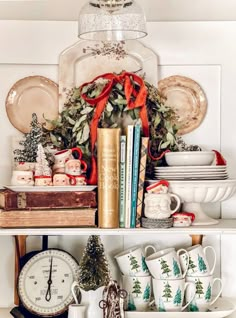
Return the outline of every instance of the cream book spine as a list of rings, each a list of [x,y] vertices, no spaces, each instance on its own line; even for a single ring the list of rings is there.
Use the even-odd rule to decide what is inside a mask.
[[[120,136],[121,132],[120,128],[98,128],[97,146],[98,178],[98,226],[101,228],[119,228],[119,181],[120,149]]]

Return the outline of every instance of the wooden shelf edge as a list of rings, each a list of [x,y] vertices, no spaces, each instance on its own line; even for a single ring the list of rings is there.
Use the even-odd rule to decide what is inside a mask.
[[[92,234],[103,235],[131,235],[136,234],[140,235],[163,234],[178,234],[201,235],[213,235],[232,234],[236,234],[236,219],[221,219],[217,225],[207,226],[192,226],[184,228],[155,229],[136,228],[134,229],[125,229],[121,228],[117,229],[110,229],[88,228],[24,228],[0,229],[0,236],[23,235],[63,235],[67,236],[78,235],[88,235]]]

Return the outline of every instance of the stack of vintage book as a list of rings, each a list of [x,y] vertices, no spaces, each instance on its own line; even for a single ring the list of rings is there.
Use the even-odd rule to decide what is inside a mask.
[[[0,190],[0,227],[5,228],[34,227],[91,227],[95,226],[95,217],[97,209],[96,191],[73,191],[59,192],[55,191],[51,192],[46,191],[36,192],[16,192],[8,189]]]

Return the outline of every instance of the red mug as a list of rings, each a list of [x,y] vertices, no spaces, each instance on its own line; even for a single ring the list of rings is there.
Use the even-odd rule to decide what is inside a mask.
[[[87,165],[85,161],[76,159],[70,159],[65,162],[65,173],[69,175],[77,176],[81,175],[81,174],[86,172],[87,168]]]

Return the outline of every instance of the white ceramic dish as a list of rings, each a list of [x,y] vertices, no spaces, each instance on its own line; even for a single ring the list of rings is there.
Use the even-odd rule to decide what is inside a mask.
[[[186,176],[216,176],[227,175],[227,172],[223,171],[217,171],[207,172],[209,171],[202,172],[198,171],[200,172],[155,172],[156,175],[167,175]]]
[[[211,165],[215,157],[215,153],[211,151],[185,151],[183,152],[169,152],[165,154],[165,158],[168,165],[171,166],[204,166]]]
[[[93,185],[75,186],[16,186],[10,185],[8,186],[3,186],[6,188],[16,192],[58,192],[79,191],[83,192],[92,191],[98,187]]]
[[[198,170],[202,171],[203,170],[210,170],[208,171],[215,170],[226,170],[227,168],[227,166],[215,166],[211,165],[213,166],[183,166],[163,167],[155,167],[154,170],[163,171],[175,171],[177,170],[182,171],[191,170],[191,171],[195,170],[199,171]]]
[[[125,318],[179,318],[221,318],[226,317],[230,315],[235,311],[236,307],[229,299],[222,297],[217,300],[215,304],[214,304],[210,307],[210,311],[206,312],[157,312],[153,311],[147,312],[137,312],[133,311],[127,312],[125,314]]]

